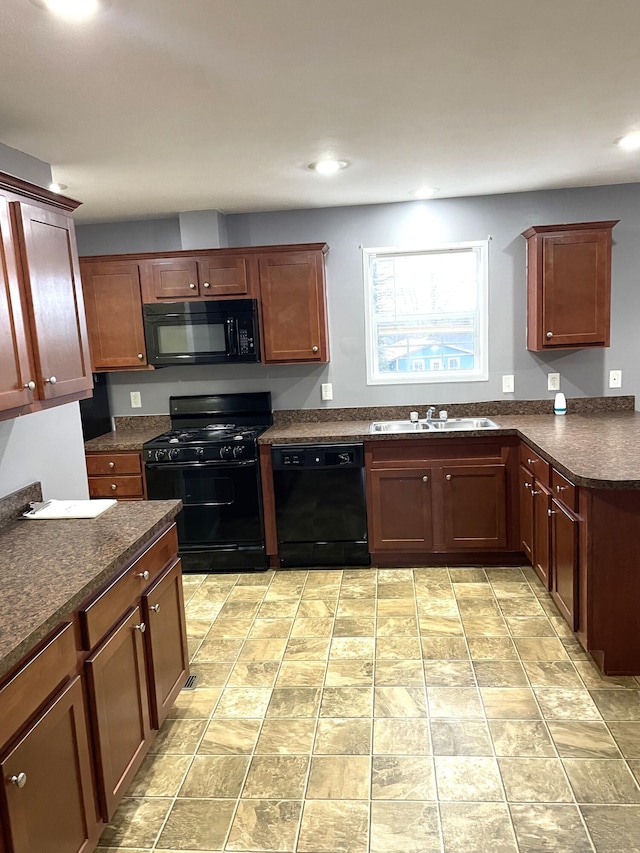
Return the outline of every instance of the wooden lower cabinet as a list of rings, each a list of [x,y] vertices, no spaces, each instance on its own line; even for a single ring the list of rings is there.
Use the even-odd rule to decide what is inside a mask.
[[[519,515],[520,543],[522,550],[528,559],[533,563],[534,533],[534,508],[533,497],[531,493],[533,488],[533,478],[529,470],[520,464],[519,471]]]
[[[374,496],[375,503],[370,512],[370,548],[375,551],[402,551],[431,550],[433,543],[432,527],[431,488],[432,473],[430,468],[413,469],[401,468],[391,468],[371,471],[368,476],[370,493]]]
[[[91,498],[114,498],[120,500],[144,500],[146,496],[146,485],[141,453],[136,451],[121,451],[116,453],[106,452],[94,452],[86,454],[86,461],[88,476],[89,493]]]
[[[143,636],[146,626],[142,619],[141,609],[137,607],[129,612],[124,620],[87,661],[86,666],[96,745],[101,805],[106,819],[111,818],[120,800],[142,761],[149,745],[150,727],[150,713],[147,683],[148,679]]]
[[[507,546],[506,467],[503,463],[475,465],[446,466],[442,468],[444,523],[444,542],[446,550],[455,551],[470,549],[503,549]]]
[[[549,514],[551,493],[545,486],[535,480],[532,491],[533,507],[533,546],[530,558],[534,569],[547,589],[551,589],[552,578],[550,545],[551,541],[550,522]]]
[[[551,586],[551,596],[573,631],[578,629],[578,518],[554,498],[551,502],[551,562],[553,568]]]
[[[97,839],[98,831],[92,770],[81,678],[76,676],[57,695],[0,761],[0,769],[4,783],[4,801],[9,849],[12,853],[87,853],[93,849]]]

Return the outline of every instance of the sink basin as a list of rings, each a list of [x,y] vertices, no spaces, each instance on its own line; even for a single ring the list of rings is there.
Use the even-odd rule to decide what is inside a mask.
[[[487,418],[452,418],[445,421],[438,420],[413,422],[408,420],[373,422],[370,427],[370,433],[412,433],[460,431],[470,431],[499,428],[495,422]]]

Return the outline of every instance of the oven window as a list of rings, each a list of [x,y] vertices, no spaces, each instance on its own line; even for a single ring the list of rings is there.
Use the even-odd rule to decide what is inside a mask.
[[[215,324],[207,323],[192,323],[188,324],[174,324],[168,325],[158,324],[157,329],[158,355],[171,355],[187,353],[192,354],[226,352],[225,328],[222,323]]]

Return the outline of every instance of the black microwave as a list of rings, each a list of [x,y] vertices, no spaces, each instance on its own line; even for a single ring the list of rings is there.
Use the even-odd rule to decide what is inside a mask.
[[[144,324],[148,363],[157,367],[175,365],[260,362],[257,300],[253,299],[234,300],[152,303],[143,305]]]

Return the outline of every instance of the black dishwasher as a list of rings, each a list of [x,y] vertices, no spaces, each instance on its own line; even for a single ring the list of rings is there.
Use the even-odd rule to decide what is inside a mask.
[[[336,444],[315,446],[305,445],[273,446],[272,455],[278,549],[281,567],[286,568],[312,566],[365,566],[370,564],[367,540],[363,444]]]

